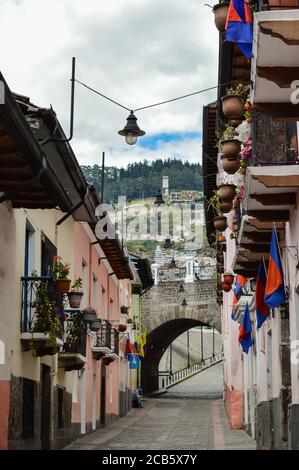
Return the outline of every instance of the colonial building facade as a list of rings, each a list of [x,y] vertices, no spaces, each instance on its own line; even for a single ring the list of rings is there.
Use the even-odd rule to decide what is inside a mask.
[[[298,418],[298,322],[298,193],[299,183],[298,160],[298,130],[299,110],[294,91],[294,71],[298,64],[298,30],[294,27],[299,18],[299,2],[270,1],[254,1],[253,28],[253,50],[251,59],[246,59],[236,44],[225,42],[224,26],[220,34],[219,63],[219,94],[217,102],[204,107],[203,161],[205,182],[207,237],[217,250],[218,290],[218,301],[222,311],[222,333],[224,341],[225,365],[224,380],[225,402],[232,428],[244,427],[256,440],[258,449],[299,449]],[[272,227],[276,230],[282,266],[286,301],[277,308],[272,309],[261,327],[257,327],[255,282],[260,261],[264,259],[267,272],[270,253]],[[242,351],[238,337],[247,304],[250,312],[253,343],[247,354]],[[233,274],[233,286],[226,284],[224,274]],[[233,101],[241,104],[241,112],[234,106],[229,109]]]
[[[1,348],[0,381],[1,406],[0,421],[0,449],[58,449],[80,436],[123,416],[131,406],[131,376],[125,350],[126,341],[133,337],[133,316],[131,283],[139,274],[124,248],[117,238],[97,238],[97,224],[100,218],[95,215],[100,201],[93,188],[85,180],[75,156],[62,130],[52,109],[43,109],[33,105],[28,98],[12,94],[1,74],[0,78],[5,86],[5,103],[0,106],[0,269],[1,273],[0,294],[0,340]],[[60,287],[65,278],[71,282],[71,287]],[[42,145],[50,136],[54,141]],[[74,305],[74,294],[79,294]],[[111,223],[106,215],[106,225]]]

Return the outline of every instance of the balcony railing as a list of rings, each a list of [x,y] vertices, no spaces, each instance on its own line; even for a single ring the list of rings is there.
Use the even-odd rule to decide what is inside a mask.
[[[291,9],[299,9],[299,0],[296,3],[295,2],[290,0],[277,0],[274,2],[269,1],[269,3],[265,0],[256,0],[256,11],[262,11],[282,9],[286,10]],[[291,4],[295,3],[294,5]]]
[[[253,141],[252,164],[265,166],[274,165],[293,165],[299,163],[298,156],[298,147],[297,126],[296,122],[288,121],[275,121],[261,113],[255,112],[253,119]]]
[[[69,318],[65,323],[64,328],[64,332],[65,334],[64,339],[64,343],[62,352],[77,354],[81,354],[82,356],[86,356],[86,343],[87,345],[86,326],[82,320],[80,330],[76,335],[70,342],[68,339],[68,326],[72,327],[75,321],[77,320],[73,318]]]
[[[112,329],[111,344],[111,346],[112,352],[116,354],[117,355],[119,355],[119,333],[116,329]]]
[[[94,347],[99,348],[107,348],[111,350],[112,340],[112,326],[110,322],[106,320],[103,320],[102,323],[101,327],[97,333],[96,337],[95,335]]]
[[[21,325],[21,333],[36,332],[48,332],[50,328],[50,324],[55,318],[60,319],[60,313],[62,302],[62,294],[57,291],[56,289],[54,280],[50,277],[46,276],[38,277],[31,276],[31,277],[21,277],[22,287]]]

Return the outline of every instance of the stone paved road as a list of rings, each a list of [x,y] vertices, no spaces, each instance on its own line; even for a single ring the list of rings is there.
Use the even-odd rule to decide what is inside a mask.
[[[170,389],[168,393],[157,398],[147,399],[144,403],[144,409],[133,409],[124,417],[111,425],[81,439],[66,448],[72,450],[186,450],[255,449],[255,442],[243,430],[231,430],[225,412],[222,400],[222,364],[218,364]]]

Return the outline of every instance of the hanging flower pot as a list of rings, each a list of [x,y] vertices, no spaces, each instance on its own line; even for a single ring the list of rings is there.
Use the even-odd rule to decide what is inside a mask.
[[[84,321],[91,324],[93,322],[97,321],[97,317],[96,312],[94,309],[85,309],[83,312],[83,321]]]
[[[218,191],[217,191],[220,198],[223,202],[232,202],[236,194],[236,187],[233,185],[228,184],[224,184],[224,185],[219,186]]]
[[[229,95],[229,94],[222,97],[222,109],[224,116],[229,117],[235,119],[239,119],[243,116],[245,108],[245,103],[246,101],[243,95]]]
[[[79,309],[83,295],[84,295],[83,292],[78,292],[72,291],[67,293],[69,301],[70,307],[71,308],[75,308]]]
[[[223,282],[222,285],[222,290],[225,292],[230,292],[232,288],[233,287],[229,284],[227,284]]]
[[[226,139],[228,140],[223,140],[221,143],[221,151],[224,157],[231,158],[236,158],[238,157],[241,150],[241,143],[239,140],[235,139]]]
[[[240,166],[240,158],[238,157],[227,157],[226,155],[222,155],[224,156],[221,156],[221,161],[223,169],[226,173],[230,174],[234,174],[239,170]]]
[[[236,128],[244,121],[241,119],[229,119],[228,121],[228,125],[232,127]]]
[[[213,223],[214,223],[214,227],[216,230],[223,231],[226,229],[227,225],[227,221],[226,217],[222,216],[217,216],[216,218],[215,216]]]
[[[233,206],[232,202],[220,202],[219,205],[219,209],[222,213],[226,213],[230,212]],[[225,238],[224,236],[224,240],[225,242]]]
[[[90,324],[90,330],[94,332],[96,332],[101,329],[102,323],[100,319],[97,319],[91,323]]]
[[[232,273],[226,272],[228,273],[224,273],[223,278],[224,283],[230,285],[232,285],[234,281],[234,275]]]
[[[118,331],[121,333],[126,332],[127,328],[127,325],[121,324],[118,326]]]
[[[214,19],[216,27],[220,32],[224,32],[228,13],[229,5],[229,1],[225,2],[221,2],[217,4],[213,7],[213,11],[215,15],[215,19]]]
[[[71,280],[69,279],[58,279],[55,281],[56,289],[61,293],[65,293],[69,292],[70,287],[71,283]]]

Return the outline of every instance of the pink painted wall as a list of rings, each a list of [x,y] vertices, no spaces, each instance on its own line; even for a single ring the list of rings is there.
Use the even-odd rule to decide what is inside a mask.
[[[119,320],[119,282],[115,276],[108,276],[112,271],[111,266],[107,266],[107,262],[103,260],[99,263],[99,258],[104,256],[99,247],[92,246],[89,235],[83,224],[75,223],[74,232],[74,243],[75,251],[74,274],[82,278],[82,262],[86,263],[86,283],[84,291],[84,295],[82,303],[84,307],[92,307],[96,309],[98,315],[101,319],[102,313],[102,288],[105,288],[106,307],[105,318],[113,322]],[[93,386],[94,374],[96,377],[96,420],[100,419],[101,374],[101,362],[93,359],[91,348],[91,337],[87,337],[87,344],[86,389],[86,423],[92,422],[93,404]],[[106,413],[118,415],[119,411],[119,361],[114,361],[106,370],[107,383],[106,384]],[[73,403],[72,414],[72,422],[80,422],[80,381],[78,381],[78,403]],[[109,390],[109,383],[113,382],[113,396],[111,401]],[[113,308],[110,303],[111,299],[113,302]],[[96,296],[94,291],[95,287],[97,291]],[[96,286],[93,278],[96,278]]]

